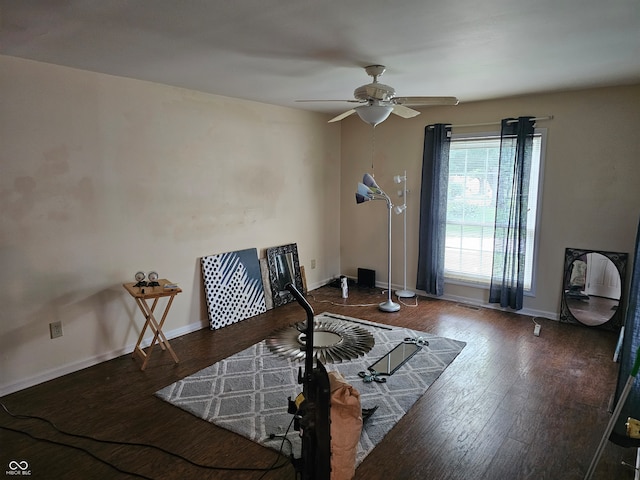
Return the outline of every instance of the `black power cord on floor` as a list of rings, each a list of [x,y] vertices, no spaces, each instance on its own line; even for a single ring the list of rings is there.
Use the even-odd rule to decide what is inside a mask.
[[[278,452],[280,456],[282,454],[285,441],[288,442],[291,451],[290,456],[291,461],[294,461],[293,445],[291,441],[287,436],[290,430],[294,423],[295,415],[294,415],[291,420],[284,434],[280,435],[274,434],[273,433],[269,435],[269,439],[283,438],[282,439]],[[260,476],[258,480],[262,480],[265,476],[271,469],[263,471],[265,472]],[[272,466],[273,468],[277,463],[278,457]],[[280,466],[277,468],[281,468]]]
[[[264,472],[259,478],[262,479],[268,472],[282,468],[290,464],[288,459],[278,465],[278,463],[281,459],[285,439],[290,442],[286,435],[281,444],[276,459],[271,466],[265,468],[257,467],[229,467],[206,465],[193,461],[181,455],[158,446],[144,443],[102,439],[88,435],[74,433],[63,430],[56,425],[49,419],[35,415],[17,414],[12,413],[4,404],[0,402],[2,409],[10,416],[16,419],[27,420],[38,420],[46,423],[52,427],[55,431],[68,436],[92,441],[100,443],[124,446],[130,446],[146,448],[150,448],[181,460],[195,467],[204,469],[220,471],[247,471]],[[82,452],[121,473],[148,480],[154,480],[153,478],[133,472],[127,471],[110,462],[103,459],[86,449],[67,443],[36,436],[26,431],[1,425],[1,429],[25,435],[35,440],[44,442],[77,450]],[[287,433],[293,423],[293,418],[287,430]]]
[[[0,429],[1,429],[25,435],[34,440],[74,449],[86,454],[104,464],[121,473],[147,480],[154,480],[153,478],[133,472],[125,470],[99,457],[86,449],[70,444],[36,436],[26,431],[0,425]]]
[[[327,300],[320,300],[316,299],[312,293],[307,292],[307,296],[315,302],[320,303],[327,303],[335,306],[346,307],[365,307],[378,306],[380,303],[362,304],[350,304],[337,301]],[[416,294],[414,304],[407,303],[401,300],[401,297],[397,297],[399,303],[408,307],[418,307],[418,297]],[[388,290],[381,290],[381,294],[385,294]]]

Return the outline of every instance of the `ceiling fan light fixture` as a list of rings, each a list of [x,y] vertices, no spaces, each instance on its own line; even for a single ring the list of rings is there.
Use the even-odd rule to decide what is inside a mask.
[[[393,110],[393,106],[377,105],[363,105],[355,108],[357,114],[364,122],[369,124],[374,127],[382,122],[387,119]]]
[[[409,105],[417,106],[456,105],[459,100],[455,97],[435,97],[431,96],[405,97],[397,97],[393,87],[378,82],[378,77],[384,73],[386,67],[382,65],[370,65],[365,68],[366,73],[373,78],[373,82],[359,87],[354,90],[354,99],[343,101],[354,103],[360,103],[361,105],[345,112],[329,120],[330,123],[339,121],[356,112],[360,119],[374,127],[386,120],[391,113],[405,119],[412,118],[420,114],[420,111],[410,108]],[[296,100],[300,101],[337,101],[335,100]]]

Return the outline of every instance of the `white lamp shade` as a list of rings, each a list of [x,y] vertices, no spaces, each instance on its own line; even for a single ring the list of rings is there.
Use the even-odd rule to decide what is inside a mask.
[[[367,186],[366,185],[362,183],[358,183],[357,193],[365,197],[369,197],[370,198],[374,192]]]
[[[387,119],[393,110],[393,106],[373,105],[361,105],[363,106],[356,107],[355,110],[358,115],[364,122],[369,124],[375,127],[378,124],[382,122]]]

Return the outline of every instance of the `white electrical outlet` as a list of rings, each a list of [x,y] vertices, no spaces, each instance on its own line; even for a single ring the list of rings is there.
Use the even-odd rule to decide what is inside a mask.
[[[315,269],[316,267],[316,261],[317,260],[313,259],[311,261],[311,269]]]
[[[63,336],[62,323],[61,321],[56,321],[58,322],[53,322],[49,324],[50,328],[50,338],[52,339],[57,338]]]
[[[534,334],[535,336],[539,336],[540,334],[541,326],[540,324],[536,324],[534,328]]]

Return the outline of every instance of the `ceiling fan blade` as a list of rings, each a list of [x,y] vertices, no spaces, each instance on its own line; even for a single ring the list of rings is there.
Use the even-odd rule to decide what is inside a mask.
[[[356,112],[355,108],[345,112],[335,117],[328,121],[328,123],[336,122],[341,120]]]
[[[426,106],[453,105],[457,105],[460,101],[455,97],[449,97],[445,96],[441,97],[433,96],[426,97],[397,97],[393,99],[394,103],[398,105]]]
[[[392,113],[399,116],[403,118],[411,118],[416,116],[420,114],[420,112],[416,110],[410,108],[403,105],[395,105],[393,108]]]
[[[307,103],[312,102],[339,102],[358,103],[365,103],[359,100],[353,99],[346,100],[348,99],[323,99],[321,100],[295,100],[295,102]]]

